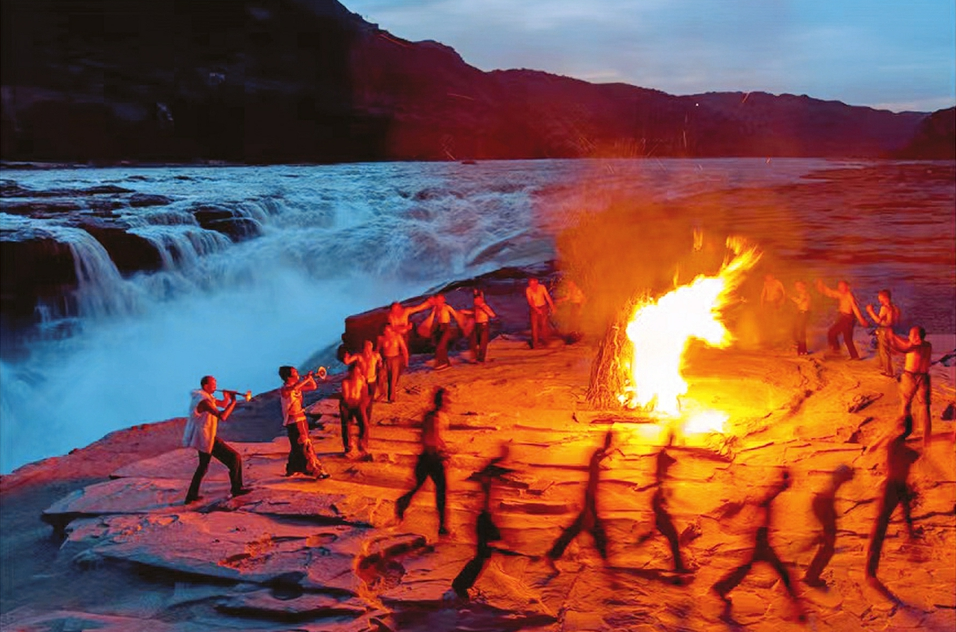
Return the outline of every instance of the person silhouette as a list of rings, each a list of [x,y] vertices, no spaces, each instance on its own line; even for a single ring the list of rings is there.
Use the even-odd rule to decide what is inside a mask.
[[[447,390],[439,386],[433,395],[434,407],[424,415],[421,434],[422,450],[414,469],[415,483],[412,489],[396,501],[396,517],[403,521],[405,512],[409,506],[414,495],[421,487],[427,478],[431,478],[435,484],[436,498],[436,506],[439,516],[439,535],[447,535],[446,522],[446,479],[445,464],[448,458],[447,447],[442,437],[443,429],[447,426],[446,413],[449,404]]]
[[[468,480],[477,480],[481,485],[483,500],[483,505],[476,522],[475,528],[476,536],[476,554],[465,566],[452,582],[452,589],[458,597],[467,598],[469,589],[474,585],[485,566],[493,551],[490,543],[501,539],[501,534],[491,515],[491,498],[494,483],[514,470],[501,466],[501,462],[508,458],[509,450],[507,444],[502,444],[500,455],[492,459],[480,470],[471,475]]]
[[[726,595],[733,589],[746,577],[755,562],[762,561],[767,562],[779,575],[792,601],[798,605],[798,599],[789,572],[769,543],[769,533],[773,517],[772,504],[778,495],[790,487],[790,478],[789,471],[785,467],[781,473],[780,479],[770,490],[766,497],[759,503],[759,507],[763,512],[763,523],[756,529],[754,549],[749,559],[742,565],[731,571],[713,585],[711,589],[729,606],[730,600]],[[804,617],[801,609],[801,619]]]
[[[811,503],[812,511],[822,528],[819,538],[820,545],[804,576],[803,580],[807,585],[815,587],[824,587],[827,583],[819,577],[835,553],[835,542],[837,529],[836,520],[836,493],[841,486],[853,478],[854,474],[853,468],[841,463],[831,474],[831,480],[826,489],[816,495]]]
[[[910,505],[911,493],[907,482],[912,464],[919,458],[919,453],[905,445],[906,440],[912,432],[913,424],[912,416],[906,414],[902,419],[903,427],[901,433],[889,443],[887,450],[887,475],[876,521],[869,545],[867,557],[866,576],[871,583],[876,580],[876,574],[889,521],[897,505],[901,505],[910,540],[916,538]]]
[[[554,562],[562,556],[566,548],[575,537],[583,530],[587,530],[591,533],[596,547],[602,559],[607,560],[607,548],[608,542],[605,528],[597,510],[597,494],[600,475],[601,462],[610,455],[613,438],[613,431],[608,429],[603,445],[596,450],[592,455],[589,462],[589,476],[585,492],[583,509],[573,523],[563,530],[546,555],[546,559],[553,572],[558,572]]]

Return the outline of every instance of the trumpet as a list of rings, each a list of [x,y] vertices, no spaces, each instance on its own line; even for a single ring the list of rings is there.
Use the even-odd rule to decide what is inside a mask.
[[[248,390],[243,393],[243,392],[237,390],[223,389],[217,389],[225,395],[232,395],[234,399],[238,399],[241,395],[247,402],[252,400],[252,395],[251,390]]]
[[[323,366],[319,366],[318,368],[313,371],[315,376],[322,380],[326,379],[327,375],[327,368]]]

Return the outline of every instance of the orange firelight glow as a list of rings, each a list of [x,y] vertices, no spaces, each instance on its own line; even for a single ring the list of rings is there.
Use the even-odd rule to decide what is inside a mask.
[[[739,238],[727,238],[727,247],[732,253],[715,276],[702,275],[655,300],[648,299],[638,304],[625,332],[634,347],[630,363],[630,382],[620,399],[627,406],[674,417],[681,416],[680,397],[686,394],[688,386],[682,374],[684,352],[692,339],[699,339],[709,346],[724,348],[733,343],[733,337],[722,322],[722,312],[732,301],[732,293],[742,282],[744,274],[760,260],[760,252],[754,247],[747,247]],[[727,415],[718,411],[698,411],[683,423],[684,433],[721,432]]]

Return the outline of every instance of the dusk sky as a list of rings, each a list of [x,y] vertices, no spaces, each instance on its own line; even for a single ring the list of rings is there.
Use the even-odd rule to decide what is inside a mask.
[[[952,0],[726,0],[341,0],[349,9],[397,36],[414,41],[432,39],[454,47],[465,61],[481,69],[532,68],[600,83],[623,82],[680,95],[712,91],[757,91],[798,94],[893,110],[933,111],[956,104],[956,2]]]

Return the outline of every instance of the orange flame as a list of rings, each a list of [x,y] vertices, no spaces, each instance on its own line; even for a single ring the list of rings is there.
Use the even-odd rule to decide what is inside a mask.
[[[727,239],[727,246],[733,253],[715,276],[700,275],[686,285],[680,286],[656,300],[645,300],[637,306],[625,332],[634,347],[630,365],[630,383],[620,399],[626,406],[673,416],[681,415],[680,397],[686,394],[688,386],[682,375],[684,352],[692,339],[698,339],[710,346],[724,348],[733,343],[733,337],[722,321],[722,310],[732,302],[732,293],[742,282],[744,274],[760,260],[760,252],[755,247],[746,247],[742,240],[732,237]],[[721,432],[724,416],[715,410],[695,414],[684,426],[685,432]]]

